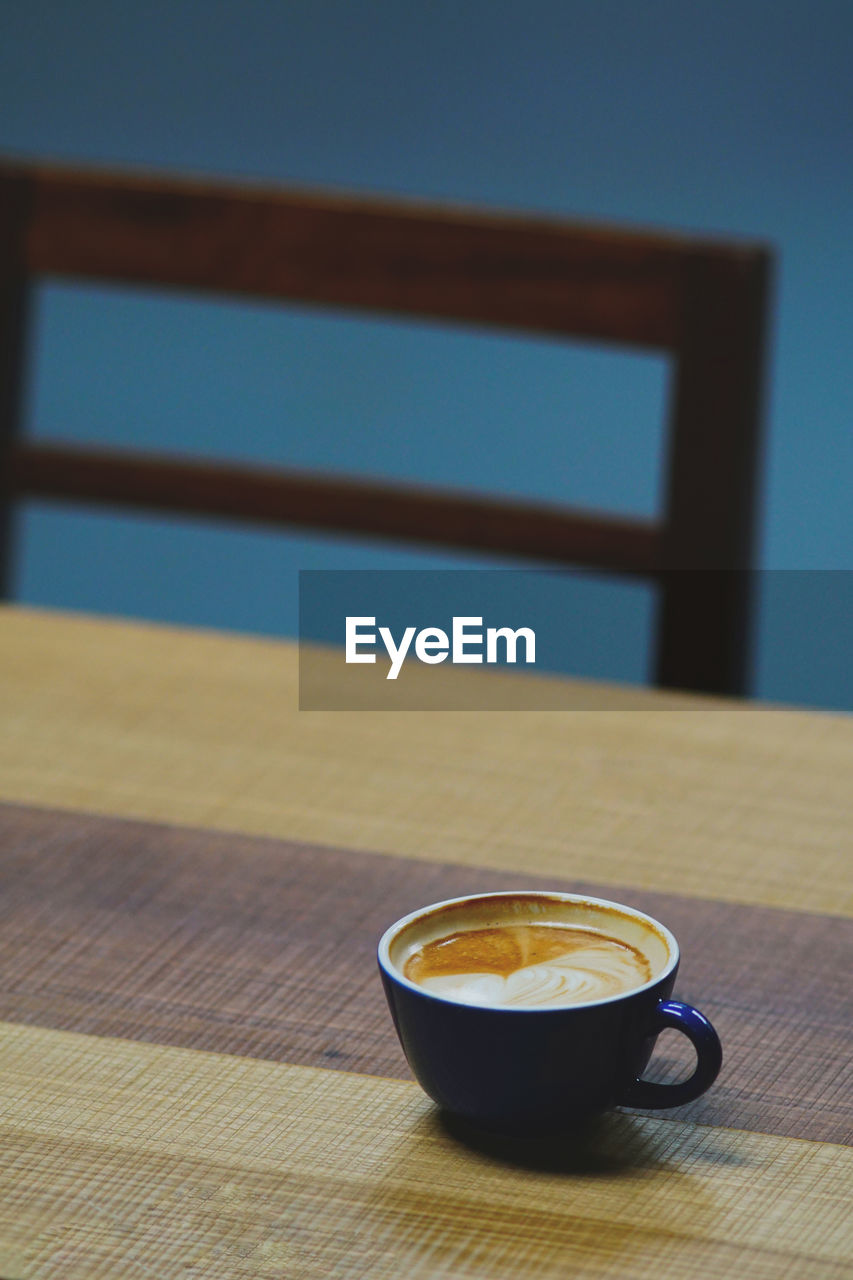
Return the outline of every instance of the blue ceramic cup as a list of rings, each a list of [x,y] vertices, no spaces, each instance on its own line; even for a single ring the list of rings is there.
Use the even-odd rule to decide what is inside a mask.
[[[694,1007],[670,999],[679,963],[678,943],[668,928],[641,912],[615,902],[567,893],[518,891],[457,898],[425,907],[399,920],[384,933],[377,948],[380,972],[396,1030],[411,1069],[426,1093],[446,1111],[491,1132],[521,1136],[537,1136],[570,1130],[615,1105],[657,1109],[677,1106],[695,1099],[713,1084],[722,1062],[720,1039],[707,1019]],[[422,946],[462,930],[536,921],[589,928],[636,947],[648,961],[652,977],[642,985],[605,998],[554,1006],[489,1006],[431,993],[404,976],[406,960]],[[673,1027],[686,1035],[696,1049],[697,1063],[689,1079],[669,1085],[642,1080],[659,1032]]]

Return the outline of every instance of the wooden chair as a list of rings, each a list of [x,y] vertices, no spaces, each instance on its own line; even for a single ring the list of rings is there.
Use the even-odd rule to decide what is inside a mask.
[[[663,686],[741,695],[748,686],[751,595],[748,582],[754,529],[764,331],[770,258],[768,248],[480,212],[154,177],[14,164],[0,167],[0,593],[8,582],[12,506],[21,498],[43,498],[195,514],[469,549],[648,578],[659,585],[655,680]],[[293,300],[603,342],[670,354],[675,366],[668,426],[665,510],[661,521],[617,518],[539,504],[300,473],[27,441],[20,428],[28,292],[40,276],[115,281],[266,299]]]

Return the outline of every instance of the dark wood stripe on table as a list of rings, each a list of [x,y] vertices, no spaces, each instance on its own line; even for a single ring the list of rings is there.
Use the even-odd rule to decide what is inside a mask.
[[[853,1132],[849,1036],[853,1004],[848,975],[853,967],[853,922],[816,915],[427,862],[375,854],[100,817],[0,805],[0,1019],[61,1029],[402,1078],[409,1075],[387,1013],[374,961],[377,937],[395,918],[423,904],[469,892],[530,887],[578,889],[634,904],[666,922],[678,935],[684,954],[676,994],[700,1006],[718,1026],[726,1053],[723,1075],[708,1096],[672,1114],[702,1122],[821,1141],[846,1142]]]

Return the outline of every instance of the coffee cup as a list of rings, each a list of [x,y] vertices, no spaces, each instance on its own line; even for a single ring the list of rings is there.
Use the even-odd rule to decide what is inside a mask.
[[[519,891],[467,896],[432,904],[408,914],[387,928],[378,945],[379,969],[395,1027],[411,1070],[427,1094],[447,1112],[491,1132],[532,1137],[568,1130],[617,1105],[654,1109],[675,1107],[693,1100],[714,1084],[722,1062],[721,1042],[708,1019],[692,1006],[670,999],[680,961],[677,940],[664,925],[636,909],[608,900],[561,892]],[[642,1079],[660,1031],[672,1027],[689,1037],[698,1058],[690,1078],[674,1083],[658,1083]]]

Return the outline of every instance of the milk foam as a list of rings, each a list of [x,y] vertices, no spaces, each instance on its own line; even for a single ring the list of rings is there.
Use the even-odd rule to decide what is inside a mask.
[[[550,955],[547,959],[532,963],[522,963],[510,972],[481,971],[449,972],[418,975],[415,979],[422,988],[431,993],[470,1004],[494,1007],[544,1007],[596,1001],[635,989],[650,979],[650,967],[643,954],[627,944],[590,930],[583,930],[584,936],[575,939],[564,954]]]

